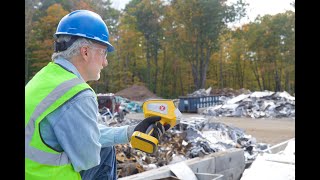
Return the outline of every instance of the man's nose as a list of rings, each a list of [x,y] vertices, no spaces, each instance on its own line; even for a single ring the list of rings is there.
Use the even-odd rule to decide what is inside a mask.
[[[109,64],[108,63],[107,57],[103,62],[103,67],[105,67]]]

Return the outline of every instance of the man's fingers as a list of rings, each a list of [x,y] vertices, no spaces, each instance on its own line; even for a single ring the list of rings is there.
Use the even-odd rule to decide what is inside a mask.
[[[165,124],[164,127],[165,131],[166,131],[170,128],[170,124]]]
[[[151,125],[153,126],[153,131],[151,135],[158,139],[159,141],[160,135],[161,131],[160,133],[159,130],[157,126],[156,125],[156,124]]]
[[[159,128],[161,132],[162,135],[165,131],[165,130],[164,126],[159,122],[154,123],[156,124],[157,128]]]
[[[161,119],[161,117],[159,116],[152,116],[147,118],[146,118],[137,125],[134,130],[137,131],[143,132],[144,133],[149,134],[151,129],[153,129],[153,132],[150,134],[153,136],[158,139],[170,128],[170,124],[163,125],[159,122]]]
[[[169,129],[170,125],[168,124],[164,126],[159,122],[155,122],[157,123],[153,124],[154,132],[152,133],[152,137],[153,136],[158,139],[164,134],[167,129]]]
[[[142,121],[135,127],[135,131],[145,132],[143,133],[145,133],[150,125],[154,124],[154,123],[159,121],[160,119],[161,121],[161,117],[159,116],[153,116],[146,118]]]

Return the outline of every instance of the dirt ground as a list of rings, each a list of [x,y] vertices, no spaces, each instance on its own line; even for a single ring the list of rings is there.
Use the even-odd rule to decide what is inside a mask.
[[[290,139],[295,137],[295,120],[291,118],[283,118],[261,119],[243,118],[227,117],[221,117],[217,118],[211,118],[210,120],[214,121],[215,122],[220,122],[233,127],[237,127],[245,130],[245,133],[254,137],[255,137],[258,143],[266,143],[272,145],[274,145]]]
[[[120,96],[126,98],[130,100],[137,101],[145,101],[146,99],[159,98],[158,96],[153,93],[148,89],[144,86],[140,85],[133,85],[129,87],[120,91],[115,93],[116,96]]]
[[[229,126],[236,127],[240,128],[244,130],[246,134],[250,135],[256,138],[257,143],[266,143],[272,145],[274,145],[290,139],[295,137],[295,120],[291,118],[271,118],[259,119],[232,117],[217,117],[207,116],[210,121],[223,123]],[[130,113],[125,116],[131,119],[143,119],[143,113]],[[183,117],[205,117],[202,115],[190,113],[183,113]]]

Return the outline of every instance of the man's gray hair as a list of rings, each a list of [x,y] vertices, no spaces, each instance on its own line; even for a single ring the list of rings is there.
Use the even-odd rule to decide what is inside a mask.
[[[60,52],[57,52],[53,53],[51,58],[54,62],[57,58],[61,57],[69,61],[71,60],[71,58],[80,54],[80,47],[85,46],[89,46],[93,44],[93,42],[85,38],[83,38],[79,37],[72,45],[65,50]],[[60,35],[56,40],[57,42],[61,42],[65,41],[66,42],[70,41],[71,37],[70,35]]]

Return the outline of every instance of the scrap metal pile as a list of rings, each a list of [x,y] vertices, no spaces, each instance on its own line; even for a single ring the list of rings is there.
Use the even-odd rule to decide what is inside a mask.
[[[257,143],[255,138],[250,135],[245,134],[244,130],[236,127],[232,127],[225,124],[212,121],[205,117],[193,117],[189,118],[183,118],[178,125],[166,132],[161,138],[159,142],[158,149],[155,153],[150,155],[138,150],[134,149],[128,144],[117,145],[116,150],[117,154],[116,157],[118,163],[117,174],[118,178],[124,177],[143,172],[152,169],[197,157],[201,157],[208,154],[226,150],[230,148],[240,148],[244,150],[245,160],[248,164],[252,163],[259,153],[269,148],[270,144],[261,143]],[[214,95],[219,95],[219,100],[222,104],[205,108],[201,113],[210,116],[224,116],[247,117],[257,118],[270,117],[295,117],[295,97],[290,96],[287,92],[273,92],[269,91],[257,92],[252,93],[248,90],[243,89],[236,91],[229,89],[223,89],[219,91],[208,89],[206,90],[202,89],[193,93],[188,95],[194,97]],[[134,125],[142,120],[130,119],[125,116],[123,121],[118,121],[111,119],[102,120],[99,122],[110,126]],[[126,98],[120,97],[121,106],[129,106],[132,101]],[[124,108],[130,113],[137,111],[129,108]],[[137,108],[140,104],[134,102],[134,109],[140,109]]]
[[[264,91],[251,93],[247,94],[241,94],[235,97],[230,98],[228,97],[221,97],[220,100],[224,102],[220,105],[216,105],[207,108],[201,113],[205,115],[216,116],[224,116],[241,117],[262,118],[267,117],[265,118],[274,117],[278,118],[285,117],[290,117],[295,118],[295,98],[285,91],[281,92]]]
[[[173,128],[167,131],[161,138],[157,152],[150,155],[138,150],[131,148],[129,144],[116,145],[118,167],[117,172],[119,178],[135,174],[152,169],[197,157],[201,157],[208,154],[225,150],[231,148],[240,148],[244,149],[246,162],[251,162],[254,160],[258,153],[268,148],[269,144],[257,143],[255,138],[250,135],[245,134],[244,130],[234,127],[228,126],[222,123],[215,122],[211,122],[206,118],[190,117],[192,118],[186,118],[181,120],[180,123]],[[111,126],[133,125],[139,122],[139,120],[135,120],[126,119],[122,122]]]
[[[247,89],[242,88],[242,89],[235,90],[231,88],[213,89],[212,88],[212,87],[207,88],[209,89],[199,89],[190,94],[187,94],[188,97],[195,97],[212,96],[210,95],[218,96],[233,97],[237,96],[241,94],[247,94],[251,93],[251,91]]]

